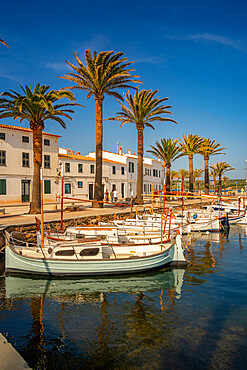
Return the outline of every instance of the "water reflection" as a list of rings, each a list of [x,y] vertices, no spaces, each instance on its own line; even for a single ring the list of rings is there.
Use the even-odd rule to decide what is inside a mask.
[[[103,278],[71,279],[35,279],[11,276],[7,276],[5,279],[5,290],[6,298],[26,298],[40,296],[44,297],[49,296],[58,299],[63,296],[68,300],[77,300],[84,301],[95,299],[100,301],[101,297],[100,293],[112,293],[119,292],[132,293],[145,292],[171,288],[175,290],[178,295],[181,295],[181,290],[185,269],[169,269],[169,270],[146,274],[140,274],[135,276]]]
[[[244,230],[239,228],[232,231],[229,235],[221,234],[200,235],[200,239],[195,240],[195,235],[190,237],[188,259],[192,264],[186,269],[173,269],[135,276],[96,279],[60,280],[33,279],[7,276],[0,278],[0,320],[1,330],[17,348],[33,369],[73,369],[132,368],[171,369],[242,368],[246,360],[245,349],[247,345],[247,303],[246,280],[247,237]]]

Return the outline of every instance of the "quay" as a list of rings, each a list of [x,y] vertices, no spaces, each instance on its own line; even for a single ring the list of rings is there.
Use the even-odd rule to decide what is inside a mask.
[[[110,204],[103,208],[99,208],[85,207],[83,205],[83,209],[73,211],[63,212],[63,217],[64,221],[73,220],[90,217],[91,218],[101,216],[119,215],[130,214],[131,210],[131,206],[122,207],[120,206],[113,206]],[[11,226],[18,226],[31,225],[35,224],[35,217],[39,217],[40,215],[27,214],[28,210],[26,206],[24,213],[21,209],[12,208],[14,209],[12,211],[10,207],[4,214],[0,215],[0,230],[4,229]],[[55,222],[59,222],[61,218],[61,210],[50,210],[48,209],[44,211],[44,223]],[[184,207],[190,207],[204,205],[209,203],[209,199],[184,199]],[[133,215],[137,212],[150,211],[148,210],[152,207],[152,203],[147,203],[141,206],[134,205],[132,209]],[[166,208],[171,207],[174,209],[181,209],[181,201],[171,201],[169,200],[166,204]],[[157,211],[158,207],[154,205],[153,209]]]
[[[28,365],[20,355],[1,333],[0,334],[0,366],[1,370],[11,370],[9,369],[16,370],[31,369]]]

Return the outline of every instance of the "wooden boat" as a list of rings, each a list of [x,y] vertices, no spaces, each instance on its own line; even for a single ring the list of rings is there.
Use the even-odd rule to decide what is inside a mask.
[[[6,232],[5,270],[6,274],[22,274],[52,276],[101,276],[106,275],[129,274],[148,271],[160,268],[164,266],[176,266],[187,265],[181,245],[181,235],[177,235],[172,241],[160,244],[126,245],[121,245],[113,246],[109,244],[102,245],[100,241],[95,241],[74,243],[74,241],[60,242],[42,247],[38,244],[29,243],[25,241],[14,239],[13,235]]]

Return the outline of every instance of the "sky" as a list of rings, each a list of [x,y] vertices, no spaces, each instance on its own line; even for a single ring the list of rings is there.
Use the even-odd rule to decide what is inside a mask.
[[[218,161],[226,161],[237,170],[226,173],[229,178],[245,178],[247,127],[246,105],[247,91],[247,29],[246,24],[247,4],[245,0],[187,0],[159,1],[135,0],[122,2],[108,1],[46,1],[14,1],[1,3],[0,38],[9,44],[10,48],[0,44],[0,93],[10,89],[21,92],[20,85],[34,86],[38,83],[49,85],[54,90],[70,85],[68,81],[56,78],[72,71],[65,61],[76,64],[73,52],[77,51],[80,59],[85,63],[84,54],[86,49],[99,52],[105,50],[122,51],[130,61],[134,61],[133,67],[143,83],[140,88],[158,90],[158,97],[167,97],[173,116],[178,123],[160,122],[154,123],[155,129],[144,128],[144,147],[145,151],[162,138],[179,138],[190,133],[214,139],[226,148],[226,154],[211,157],[211,163]],[[46,122],[44,131],[60,135],[59,146],[79,151],[84,155],[95,150],[95,102],[93,97],[87,100],[84,91],[74,90],[77,101],[86,107],[76,107],[73,116],[73,121],[66,121],[67,128],[65,130],[55,122]],[[118,141],[124,152],[130,149],[136,153],[137,143],[137,131],[134,125],[127,124],[120,128],[119,122],[104,121],[103,149],[116,152]],[[119,103],[112,98],[106,97],[103,104],[104,119],[114,116],[120,109]],[[172,169],[188,168],[188,158],[181,158],[172,165]],[[197,154],[194,158],[194,168],[203,168],[203,158]],[[17,121],[10,119],[3,119],[0,123],[19,125]],[[23,121],[21,125],[28,128],[28,123]]]

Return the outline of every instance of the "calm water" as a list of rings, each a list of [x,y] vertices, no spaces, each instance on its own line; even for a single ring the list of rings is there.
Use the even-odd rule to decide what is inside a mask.
[[[228,237],[214,234],[192,242],[187,258],[193,263],[185,270],[163,270],[155,273],[132,277],[104,279],[64,280],[35,280],[0,276],[0,330],[20,353],[33,369],[138,369],[247,369],[247,229],[232,227]]]

